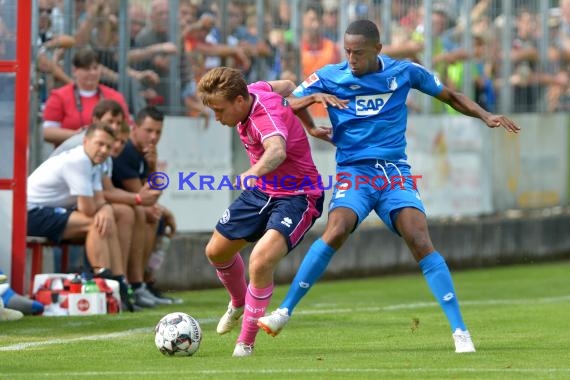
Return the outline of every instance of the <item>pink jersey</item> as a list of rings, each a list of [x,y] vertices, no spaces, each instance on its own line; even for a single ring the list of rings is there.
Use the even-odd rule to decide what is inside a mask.
[[[248,86],[249,92],[254,98],[252,108],[246,122],[237,124],[237,130],[249,157],[251,165],[255,164],[264,153],[263,141],[267,138],[273,136],[280,136],[286,141],[286,159],[278,168],[257,180],[257,187],[265,193],[271,196],[278,196],[304,194],[320,194],[323,188],[323,184],[312,158],[310,147],[304,128],[293,112],[285,99],[277,93],[273,92],[271,86],[266,82],[256,82]]]

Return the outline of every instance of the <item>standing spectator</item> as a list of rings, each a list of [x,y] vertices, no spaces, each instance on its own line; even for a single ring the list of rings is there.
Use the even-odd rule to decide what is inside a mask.
[[[177,48],[174,53],[171,49],[154,52],[147,59],[139,61],[138,69],[143,70],[150,70],[158,74],[160,83],[147,86],[147,104],[157,106],[169,112],[179,112],[182,108],[182,96],[178,99],[170,99],[170,86],[173,81],[182,90],[192,79],[190,68],[186,61],[186,57],[179,52],[179,46],[181,42],[181,35],[169,36],[168,32],[169,18],[169,4],[167,0],[152,0],[151,5],[150,24],[140,31],[135,40],[135,48],[142,48],[168,42],[175,44]],[[170,63],[172,59],[178,59],[180,78],[174,78],[170,72]]]
[[[125,114],[129,115],[127,106],[123,96],[118,92],[100,83],[100,66],[95,52],[90,49],[77,50],[73,57],[73,72],[74,82],[52,91],[46,102],[43,114],[43,131],[45,140],[57,146],[65,140],[85,127],[90,123],[93,110],[100,99],[112,99],[118,102],[123,107]]]
[[[322,7],[317,3],[309,3],[307,6],[303,15],[303,27],[301,45],[301,56],[302,74],[303,78],[307,78],[319,68],[327,64],[336,63],[340,61],[340,52],[335,42],[323,36],[322,31]],[[321,118],[327,117],[328,113],[322,104],[314,104],[310,109],[312,116]]]
[[[38,10],[39,14],[38,21],[38,28],[39,35],[36,41],[37,46],[39,47],[37,55],[38,81],[38,89],[39,101],[42,107],[52,89],[57,87],[61,84],[66,84],[70,83],[74,80],[67,75],[59,63],[65,50],[74,47],[75,41],[73,37],[57,33],[53,30],[51,17],[54,9],[54,5],[52,0],[38,0]]]

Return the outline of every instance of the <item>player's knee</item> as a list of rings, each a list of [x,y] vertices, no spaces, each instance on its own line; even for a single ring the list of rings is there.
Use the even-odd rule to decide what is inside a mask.
[[[210,241],[206,246],[205,250],[205,254],[209,261],[213,262],[217,262],[219,257],[219,251],[216,249],[214,244]]]
[[[249,273],[250,279],[257,279],[263,277],[264,275],[273,271],[273,268],[271,263],[267,261],[259,260],[250,260],[249,265]]]
[[[434,250],[431,240],[428,234],[427,234],[422,231],[418,231],[410,234],[404,238],[411,251],[421,257],[426,255]]]
[[[347,239],[351,232],[354,226],[350,226],[347,222],[341,220],[334,223],[331,223],[327,225],[324,235],[325,240],[330,243],[335,244],[333,245],[341,244]]]

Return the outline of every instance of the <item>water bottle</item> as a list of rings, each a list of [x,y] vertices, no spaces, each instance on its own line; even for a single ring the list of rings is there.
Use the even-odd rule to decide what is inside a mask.
[[[70,282],[70,293],[81,293],[82,289],[82,282],[81,278],[77,273],[72,280]]]
[[[151,255],[149,259],[148,264],[149,269],[153,270],[157,270],[161,267],[165,257],[165,255],[169,248],[171,239],[166,235],[162,235],[158,243],[155,251]]]
[[[99,288],[95,280],[91,279],[92,280],[88,280],[83,287],[83,293],[99,293]]]

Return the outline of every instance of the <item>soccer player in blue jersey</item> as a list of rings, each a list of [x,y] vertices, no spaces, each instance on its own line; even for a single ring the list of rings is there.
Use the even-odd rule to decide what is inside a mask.
[[[445,86],[431,73],[420,65],[407,61],[396,60],[380,54],[382,47],[377,26],[369,20],[357,20],[349,25],[344,36],[344,49],[347,61],[325,66],[307,78],[292,94],[297,97],[296,101],[308,106],[316,101],[327,105],[333,131],[306,123],[305,127],[312,136],[330,140],[336,147],[337,175],[344,172],[343,177],[377,179],[378,181],[367,186],[346,186],[339,183],[334,187],[326,228],[321,238],[314,242],[303,260],[284,300],[276,311],[258,319],[258,326],[273,336],[277,335],[288,321],[295,307],[324,272],[333,255],[371,211],[375,211],[389,229],[403,238],[420,267],[429,287],[449,320],[457,353],[474,352],[475,348],[461,314],[450,272],[445,260],[431,243],[424,207],[415,186],[407,160],[405,135],[407,118],[406,99],[411,89],[416,89],[440,100],[463,114],[480,119],[490,128],[502,127],[511,132],[519,132],[519,127],[512,120],[502,115],[491,114],[464,95]],[[403,184],[384,186],[392,178],[404,178]]]

